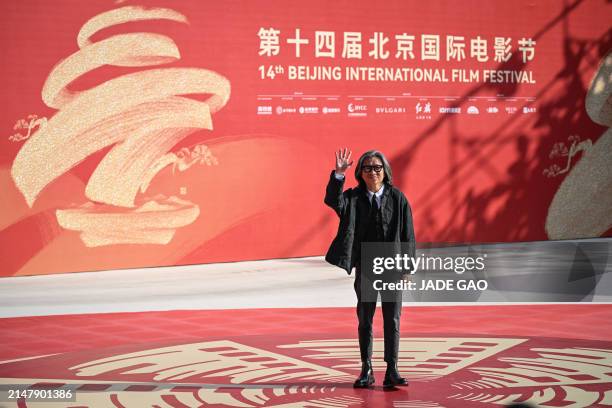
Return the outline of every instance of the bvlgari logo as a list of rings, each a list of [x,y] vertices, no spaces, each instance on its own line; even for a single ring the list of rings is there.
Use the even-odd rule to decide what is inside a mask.
[[[377,107],[375,108],[375,112],[379,114],[389,114],[406,113],[406,108],[404,107],[390,106],[386,106],[382,107]]]

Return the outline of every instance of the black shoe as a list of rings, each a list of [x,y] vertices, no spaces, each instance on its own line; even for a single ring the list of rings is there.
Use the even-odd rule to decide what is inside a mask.
[[[385,375],[383,383],[383,388],[390,388],[398,385],[400,386],[404,386],[408,385],[408,380],[402,377],[399,373],[395,364],[391,365],[388,365]]]
[[[362,368],[361,372],[359,376],[354,383],[354,388],[366,388],[371,386],[375,382],[374,375],[371,362],[370,361],[366,361],[362,363]]]

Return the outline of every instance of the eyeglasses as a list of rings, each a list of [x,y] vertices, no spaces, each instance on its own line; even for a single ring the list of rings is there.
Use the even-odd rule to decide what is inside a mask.
[[[375,171],[376,173],[380,173],[382,171],[383,167],[382,165],[376,165],[372,166],[368,165],[364,165],[363,167],[362,165],[362,170],[367,173],[372,173],[370,172]]]

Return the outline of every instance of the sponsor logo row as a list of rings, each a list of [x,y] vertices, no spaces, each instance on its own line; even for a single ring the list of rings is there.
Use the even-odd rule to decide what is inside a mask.
[[[364,117],[373,114],[377,115],[394,114],[413,114],[419,119],[431,119],[432,115],[437,114],[465,114],[469,115],[494,114],[514,114],[518,113],[529,114],[537,112],[537,107],[525,106],[521,107],[513,105],[500,106],[492,105],[482,105],[478,106],[474,104],[460,107],[456,106],[442,106],[434,107],[431,102],[418,102],[412,106],[397,106],[389,104],[372,106],[362,103],[351,103],[341,106],[312,106],[307,105],[297,106],[269,105],[257,105],[257,115],[299,115],[320,114],[324,115],[345,114],[350,117]]]

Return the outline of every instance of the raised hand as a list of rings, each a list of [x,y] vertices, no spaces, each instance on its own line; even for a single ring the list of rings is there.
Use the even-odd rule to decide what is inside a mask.
[[[341,149],[335,153],[336,159],[336,168],[335,170],[337,174],[341,174],[343,175],[346,171],[353,163],[351,159],[352,152],[347,148],[343,149],[345,150]]]

